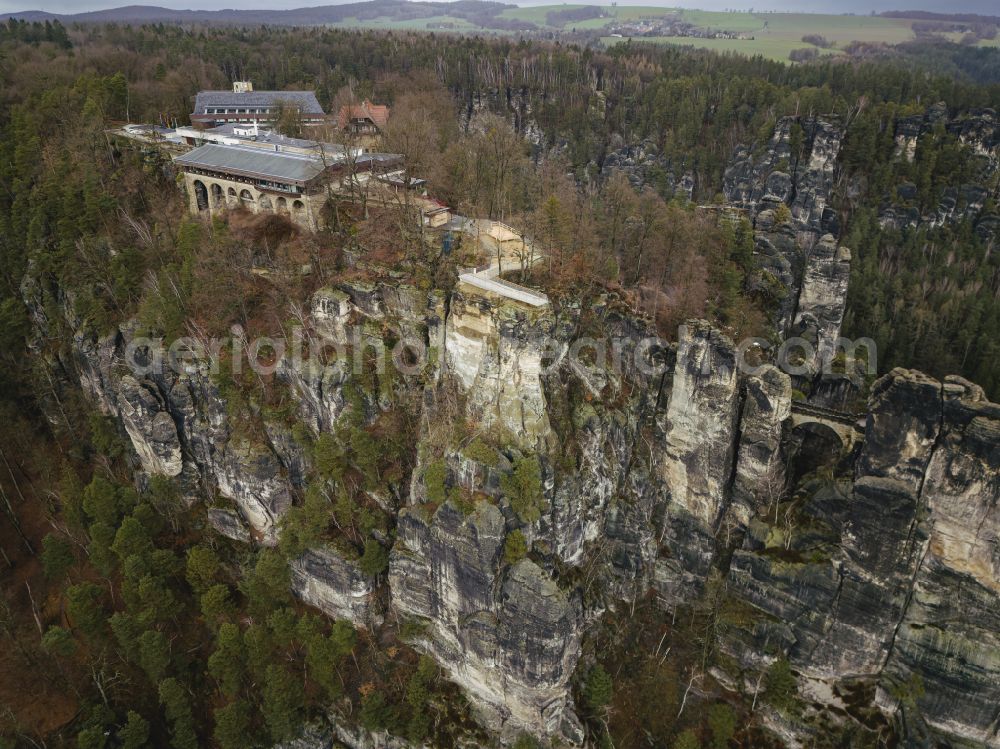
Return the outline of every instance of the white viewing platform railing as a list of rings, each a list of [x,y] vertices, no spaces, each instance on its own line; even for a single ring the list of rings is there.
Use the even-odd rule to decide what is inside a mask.
[[[460,230],[474,237],[481,242],[484,237],[488,237],[497,242],[512,242],[520,245],[519,256],[501,255],[500,259],[494,258],[487,264],[480,267],[463,269],[459,274],[459,280],[474,287],[535,307],[541,307],[549,304],[549,299],[545,294],[499,278],[502,272],[522,268],[522,257],[529,257],[532,264],[540,262],[543,256],[535,253],[530,241],[508,225],[501,222],[481,219],[467,219],[459,217]]]
[[[545,294],[533,291],[527,288],[501,279],[491,278],[486,275],[487,271],[481,273],[463,273],[459,275],[459,280],[477,288],[490,292],[536,307],[540,307],[549,304],[548,298]]]

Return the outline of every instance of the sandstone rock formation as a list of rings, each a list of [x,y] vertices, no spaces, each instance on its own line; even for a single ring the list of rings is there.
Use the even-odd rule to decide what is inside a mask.
[[[575,743],[582,739],[567,687],[579,652],[580,607],[533,563],[525,558],[507,569],[500,562],[506,531],[503,517],[495,505],[481,501],[469,517],[450,503],[443,505],[428,519],[421,508],[407,508],[399,514],[399,539],[393,550],[390,565],[390,585],[395,610],[424,624],[425,630],[418,643],[441,663],[451,678],[472,696],[488,727],[512,737],[524,729],[543,735],[562,735]]]
[[[931,736],[996,746],[1000,666],[998,576],[1000,411],[974,385],[952,378],[943,384],[914,372],[896,369],[871,390],[864,441],[857,455],[837,458],[852,470],[807,478],[792,503],[784,493],[792,403],[790,378],[772,366],[741,374],[733,341],[705,322],[689,323],[675,347],[663,347],[663,369],[648,374],[635,365],[572,367],[565,362],[574,311],[534,313],[519,306],[456,292],[446,306],[439,295],[373,283],[317,292],[311,314],[335,339],[358,325],[375,336],[374,320],[401,336],[421,336],[438,359],[397,386],[422,406],[425,423],[436,417],[436,395],[453,387],[461,394],[462,418],[501,438],[490,464],[452,444],[442,451],[447,488],[461,487],[471,500],[427,504],[422,482],[427,463],[419,454],[407,506],[398,511],[386,591],[330,546],[311,547],[292,563],[293,589],[302,600],[337,618],[375,629],[386,613],[410,623],[415,648],[432,655],[467,695],[484,723],[508,739],[523,731],[583,743],[571,688],[586,629],[605,609],[654,589],[668,613],[697,597],[712,574],[749,615],[722,643],[741,673],[726,674],[731,684],[750,683],[777,657],[787,657],[817,711],[827,704],[837,720],[848,720],[838,690],[861,682],[886,713],[916,711]],[[133,334],[127,328],[107,338],[78,335],[75,348],[81,383],[106,412],[119,417],[145,471],[173,476],[192,495],[202,486],[232,501],[209,509],[209,523],[232,539],[271,543],[309,468],[307,451],[287,424],[273,422],[251,437],[239,429],[205,361],[177,372],[134,374],[123,361]],[[289,358],[277,369],[307,430],[331,432],[348,412],[368,423],[394,394],[371,391],[348,397],[354,375],[342,360],[296,363]],[[846,259],[829,237],[802,254],[803,283],[794,320],[827,341],[838,325]],[[539,518],[522,522],[504,495],[503,479],[524,454],[539,458],[543,498]],[[605,305],[596,310],[602,324],[632,351],[649,331]],[[569,570],[587,567],[601,580],[602,598],[587,602]],[[506,560],[503,546],[516,528],[527,541],[529,556]],[[792,743],[808,728],[784,723],[780,732]],[[914,674],[924,683],[922,694],[906,694]]]
[[[769,143],[756,154],[741,146],[725,174],[724,192],[731,205],[745,212],[754,221],[757,276],[753,284],[755,292],[775,299],[774,324],[779,335],[803,337],[813,349],[792,363],[806,374],[800,382],[807,382],[830,368],[822,366],[834,358],[846,307],[851,255],[850,249],[838,245],[836,236],[840,228],[837,212],[830,206],[843,131],[834,119],[785,117],[779,120]]]
[[[695,189],[695,180],[692,172],[681,172],[674,170],[670,162],[662,155],[654,142],[648,139],[640,142],[626,145],[619,139],[613,139],[609,147],[613,149],[605,156],[602,166],[602,172],[609,175],[618,172],[624,174],[632,186],[637,189],[648,187],[658,190],[667,195],[692,200]]]
[[[748,146],[739,149],[724,177],[724,194],[729,202],[746,210],[754,217],[763,210],[776,208],[780,204],[788,205],[796,225],[802,229],[815,233],[837,232],[837,216],[829,206],[837,160],[843,135],[843,127],[832,119],[784,117],[777,122],[770,143],[757,154],[753,154]]]
[[[670,494],[671,511],[683,511],[706,527],[714,529],[726,507],[726,494],[735,443],[738,385],[737,363],[733,343],[705,324],[689,323],[681,331],[670,399],[663,428],[665,439],[665,454],[661,474]]]
[[[878,219],[883,226],[896,228],[925,226],[929,228],[968,220],[972,221],[977,234],[986,242],[995,237],[1000,226],[1000,219],[995,210],[985,210],[1000,164],[1000,121],[994,109],[976,109],[952,118],[945,103],[939,102],[930,106],[924,114],[899,118],[895,124],[895,154],[897,159],[914,162],[920,138],[940,129],[968,148],[972,156],[971,182],[948,185],[932,198],[938,202],[931,210],[921,210],[917,200],[918,192],[916,185],[907,182],[897,186],[894,195],[883,196]]]
[[[997,551],[1000,540],[1000,405],[987,402],[979,388],[959,378],[947,378],[942,386],[941,427],[919,491],[926,516],[924,531],[928,541],[912,585],[909,604],[898,628],[886,668],[891,685],[906,684],[913,674],[923,683],[923,693],[917,701],[921,713],[936,734],[976,745],[999,746],[1000,682],[1000,556]],[[882,698],[898,704],[899,691],[887,687]]]
[[[741,525],[746,526],[754,514],[761,511],[765,513],[781,494],[786,482],[784,457],[781,451],[783,424],[790,416],[791,400],[791,383],[789,377],[774,366],[766,365],[757,373],[747,377],[743,407],[739,422],[738,450],[733,492],[732,520]]]
[[[847,299],[847,291],[850,274],[851,251],[845,247],[838,247],[833,235],[825,234],[809,251],[806,262],[791,332],[803,338],[812,345],[814,353],[808,365],[813,372],[830,363],[836,355]]]
[[[480,295],[464,296],[457,292],[452,298],[445,333],[445,363],[449,373],[468,395],[468,415],[488,428],[495,425],[530,449],[550,432],[541,379],[545,356],[558,357],[562,351],[549,348],[555,341],[548,336],[553,324],[546,311],[538,312],[527,307]]]
[[[121,420],[138,454],[144,470],[149,473],[176,477],[182,470],[181,449],[176,427],[170,414],[157,397],[154,389],[144,387],[133,377],[126,375],[119,381],[118,400]]]
[[[997,556],[998,434],[1000,407],[984,400],[980,389],[955,377],[942,384],[917,372],[896,369],[874,386],[864,443],[851,484],[819,489],[804,506],[803,537],[788,548],[800,550],[798,560],[786,550],[781,561],[773,552],[773,532],[757,522],[729,566],[729,587],[764,616],[733,642],[732,651],[753,656],[766,650],[765,642],[778,643],[803,677],[832,683],[865,677],[879,685],[879,703],[887,709],[918,710],[933,735],[958,744],[1000,746],[997,730]],[[923,687],[913,693],[913,675]]]
[[[308,549],[290,563],[292,591],[304,602],[313,606],[332,618],[349,620],[357,626],[370,627],[378,623],[379,618],[373,606],[374,582],[363,574],[354,561],[349,560],[332,548],[321,547]]]

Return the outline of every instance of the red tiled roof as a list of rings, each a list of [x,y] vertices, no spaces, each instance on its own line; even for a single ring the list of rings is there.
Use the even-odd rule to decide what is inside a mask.
[[[338,115],[338,126],[343,129],[351,121],[361,119],[366,119],[370,120],[380,129],[384,128],[387,123],[389,116],[389,107],[385,105],[376,105],[367,100],[358,105],[346,105],[342,106]]]

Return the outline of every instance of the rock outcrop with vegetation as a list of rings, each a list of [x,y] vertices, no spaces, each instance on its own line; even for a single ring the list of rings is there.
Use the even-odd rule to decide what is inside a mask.
[[[0,483],[3,578],[0,737],[34,745],[119,746],[322,747],[745,746],[1000,746],[1000,443],[996,223],[997,128],[991,89],[874,65],[772,63],[640,45],[598,51],[542,42],[288,29],[77,28],[14,22],[0,27],[0,323]],[[198,85],[223,85],[236,58],[279,88],[314,84],[325,105],[371,90],[393,106],[384,138],[455,212],[515,226],[527,257],[503,259],[503,280],[544,291],[547,302],[534,307],[459,279],[504,251],[459,220],[439,230],[415,221],[408,192],[377,200],[354,191],[331,195],[325,229],[303,233],[280,215],[189,216],[164,150],[107,131],[121,118],[175,116]],[[874,338],[880,357],[848,363],[835,349],[841,333]],[[785,335],[801,336],[814,352],[786,363],[776,355]]]

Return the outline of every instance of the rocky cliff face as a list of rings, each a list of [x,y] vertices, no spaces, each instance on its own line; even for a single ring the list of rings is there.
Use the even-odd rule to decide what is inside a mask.
[[[656,581],[658,590],[669,601],[687,600],[697,594],[708,573],[715,551],[715,535],[728,509],[736,443],[740,397],[735,348],[729,339],[703,323],[690,323],[681,329],[669,403],[661,429],[662,446],[654,451],[652,459],[667,498],[659,541],[663,547],[657,562]]]
[[[551,335],[553,323],[547,311],[537,312],[524,305],[507,304],[496,298],[454,293],[445,329],[445,361],[448,373],[467,397],[467,417],[481,423],[485,429],[496,427],[527,447],[532,449],[550,433],[541,378],[544,355],[557,359],[563,352],[562,347]]]
[[[743,408],[739,419],[738,452],[733,490],[731,520],[744,528],[755,514],[765,514],[783,490],[786,483],[785,461],[782,452],[783,425],[791,416],[791,382],[789,376],[770,364],[746,378]]]
[[[608,146],[609,150],[601,166],[602,173],[608,175],[618,172],[624,174],[634,188],[641,189],[647,186],[658,191],[662,194],[692,200],[696,186],[693,172],[677,169],[660,152],[655,143],[647,139],[635,144],[627,144],[619,137],[613,136]]]
[[[775,298],[775,328],[780,335],[802,336],[813,348],[801,364],[815,376],[822,361],[832,357],[834,345],[840,335],[850,271],[851,250],[837,245],[839,218],[830,204],[844,129],[833,119],[784,117],[777,123],[771,141],[756,154],[746,147],[739,148],[724,177],[724,193],[731,205],[746,213],[754,221],[759,292]]]
[[[974,745],[1000,746],[997,723],[1000,716],[1000,639],[998,633],[1000,610],[1000,455],[996,441],[1000,435],[1000,406],[985,401],[980,389],[959,378],[947,378],[941,388],[939,433],[920,487],[920,497],[927,516],[922,525],[926,540],[920,565],[913,580],[909,604],[899,625],[885,671],[893,684],[906,684],[913,674],[923,683],[923,693],[915,697],[917,706],[934,733]],[[912,697],[887,688],[882,697],[897,705]]]
[[[474,130],[477,126],[477,122],[482,115],[490,112],[501,113],[511,124],[513,128],[533,145],[539,147],[543,144],[544,134],[537,122],[534,115],[529,93],[526,89],[512,88],[508,87],[477,90],[469,93],[459,118],[460,127],[464,130]]]
[[[510,567],[501,561],[506,534],[504,517],[496,506],[481,501],[468,516],[450,503],[441,506],[430,518],[419,508],[406,509],[399,515],[399,540],[393,550],[389,574],[395,610],[424,624],[425,628],[418,644],[437,658],[455,682],[472,696],[487,726],[511,739],[524,729],[539,735],[559,735],[576,744],[583,738],[567,689],[578,656],[581,625],[580,603],[564,592],[533,562],[524,558]]]
[[[382,620],[373,605],[374,581],[362,572],[355,561],[346,559],[334,549],[321,547],[306,550],[290,563],[292,591],[303,601],[335,619],[344,619],[362,626],[373,627]]]
[[[754,656],[776,646],[792,661],[802,679],[834,685],[863,677],[878,685],[881,706],[918,714],[941,740],[998,746],[996,687],[997,653],[995,607],[998,580],[996,564],[997,405],[984,402],[978,388],[954,379],[943,384],[914,372],[898,369],[878,382],[872,393],[865,440],[851,481],[818,488],[806,500],[797,526],[777,531],[772,522],[759,520],[732,561],[728,586],[762,615],[733,643],[733,652]]]
[[[1000,218],[995,209],[985,210],[995,186],[995,178],[1000,165],[1000,121],[994,109],[976,109],[952,119],[943,101],[929,107],[924,114],[901,118],[895,124],[896,159],[912,162],[916,159],[920,139],[936,132],[943,132],[953,137],[968,149],[972,156],[969,173],[972,179],[962,184],[949,185],[933,198],[938,203],[928,211],[918,207],[918,187],[910,181],[896,186],[894,195],[883,196],[879,216],[881,225],[897,228],[925,226],[929,228],[968,220],[972,221],[976,233],[985,241],[995,237],[1000,229]]]
[[[661,477],[669,489],[672,507],[691,516],[706,527],[714,528],[726,507],[726,495],[735,441],[738,392],[738,379],[734,344],[705,324],[692,329],[686,326],[681,333],[670,401],[663,430],[666,444]]]
[[[754,226],[755,257],[758,273],[754,282],[754,292],[774,297],[773,315],[776,332],[782,333],[790,328],[796,310],[801,281],[804,270],[806,252],[798,240],[794,226],[790,222],[778,223],[774,209],[767,208],[757,213]]]
[[[846,306],[850,269],[851,253],[849,249],[838,245],[832,234],[825,234],[812,248],[808,255],[797,301],[797,305],[790,332],[805,339],[812,347],[812,355],[808,366],[813,372],[818,371],[820,364],[831,361],[835,356]]]
[[[125,374],[120,381],[118,391],[119,416],[125,429],[134,445],[144,470],[151,474],[177,476],[182,470],[181,448],[176,426],[168,411],[164,409],[164,405],[157,397],[158,393],[154,388],[144,387],[133,377]]]
[[[346,285],[317,292],[312,301],[313,334],[341,343],[358,328],[366,338],[414,336],[435,352],[417,375],[405,375],[392,389],[359,390],[348,358],[317,364],[281,361],[276,376],[294,398],[299,420],[314,434],[333,431],[348,414],[366,424],[403,392],[422,404],[422,435],[408,496],[397,516],[385,592],[331,546],[309,548],[292,562],[292,585],[299,598],[332,616],[376,629],[387,614],[407,622],[417,648],[432,655],[470,698],[484,724],[509,739],[524,730],[578,744],[586,740],[573,704],[572,686],[586,628],[599,622],[603,611],[654,589],[666,616],[701,595],[710,574],[723,581],[727,596],[747,615],[724,635],[722,648],[733,656],[726,683],[752,686],[775,658],[788,658],[815,712],[850,721],[843,691],[862,683],[871,709],[900,714],[942,740],[997,745],[1000,662],[1000,513],[1000,408],[969,383],[952,378],[943,384],[914,372],[895,370],[872,388],[863,443],[855,456],[839,447],[837,461],[789,487],[789,434],[830,428],[793,411],[790,377],[770,366],[740,373],[733,341],[704,322],[690,322],[675,345],[657,352],[660,368],[570,362],[574,310],[536,310],[459,290],[451,298],[391,284]],[[145,473],[172,476],[191,496],[217,493],[232,503],[209,511],[211,523],[229,537],[271,544],[310,467],[307,449],[286,422],[266,420],[263,430],[247,430],[204,360],[159,375],[130,371],[124,361],[135,336],[128,327],[105,339],[79,334],[74,346],[81,383],[103,410],[118,417]],[[825,236],[804,263],[794,320],[822,346],[839,325],[846,254]],[[539,492],[536,514],[515,511],[506,478],[526,459],[537,460]],[[631,354],[649,330],[603,302],[594,309],[600,326]],[[773,723],[790,744],[807,740],[812,724],[776,716]],[[587,600],[578,572],[600,581],[601,595]],[[427,471],[438,460],[444,477],[432,500]],[[488,441],[487,455],[468,447],[472,433]],[[527,549],[508,553],[509,542],[520,535]]]
[[[147,474],[181,477],[183,487],[190,495],[205,487],[232,501],[243,522],[266,544],[277,540],[277,522],[292,502],[291,488],[280,460],[271,445],[262,445],[235,434],[225,403],[213,379],[210,361],[190,362],[179,368],[153,368],[149,345],[134,339],[134,331],[127,326],[117,334],[96,339],[78,334],[76,352],[81,384],[105,412],[119,417],[140,460],[141,467]]]
[[[805,349],[798,343],[790,349],[789,364],[797,366],[795,387],[815,398],[818,404],[843,404],[854,399],[860,389],[852,374],[840,379],[825,365],[835,359],[845,311],[850,270],[851,250],[837,244],[840,220],[831,204],[843,132],[841,125],[833,119],[785,117],[778,121],[770,143],[755,153],[745,146],[738,149],[724,179],[724,192],[731,205],[753,219],[757,273],[753,283],[756,292],[773,300],[773,322],[778,336],[803,338]]]
[[[525,730],[541,735],[558,734],[577,744],[583,739],[568,690],[582,635],[582,611],[578,593],[560,590],[550,574],[528,559],[502,561],[503,544],[513,526],[496,505],[480,500],[471,516],[449,502],[425,518],[421,507],[402,510],[388,579],[395,612],[424,622],[425,634],[414,644],[435,656],[456,683],[465,688],[487,724],[511,738]],[[203,486],[232,501],[232,508],[211,507],[208,519],[221,533],[239,541],[275,543],[281,522],[308,467],[304,448],[284,424],[268,423],[262,433],[245,434],[216,384],[209,361],[193,361],[180,373],[170,370],[144,376],[130,374],[123,357],[133,346],[130,330],[97,341],[81,333],[76,343],[82,384],[105,411],[120,418],[146,472],[178,477],[191,496]],[[455,294],[446,320],[442,297],[400,287],[352,285],[318,291],[312,299],[313,343],[354,350],[359,345],[381,344],[372,321],[391,329],[396,337],[418,337],[428,352],[428,364],[414,386],[433,388],[443,371],[462,395],[467,418],[497,432],[526,451],[542,447],[552,438],[541,377],[541,354],[551,342],[552,317],[484,298]],[[332,617],[347,619],[362,627],[376,627],[381,621],[372,580],[330,546],[308,549],[291,562],[292,589],[298,597]],[[356,375],[349,356],[326,363],[289,357],[277,363],[276,376],[297,402],[299,419],[315,433],[329,432],[359,404],[347,395]],[[471,488],[498,491],[498,476],[511,470],[510,461],[498,454],[498,465],[480,475],[472,462],[453,454],[455,470]],[[385,392],[363,397],[364,421],[384,406]],[[563,534],[543,521],[548,536]],[[540,531],[525,527],[529,540]]]
[[[725,174],[723,190],[728,201],[754,216],[762,210],[773,209],[782,204],[788,205],[797,227],[815,233],[838,232],[837,214],[829,205],[843,132],[843,127],[832,119],[784,117],[777,122],[770,143],[756,155],[749,147],[740,147]]]

